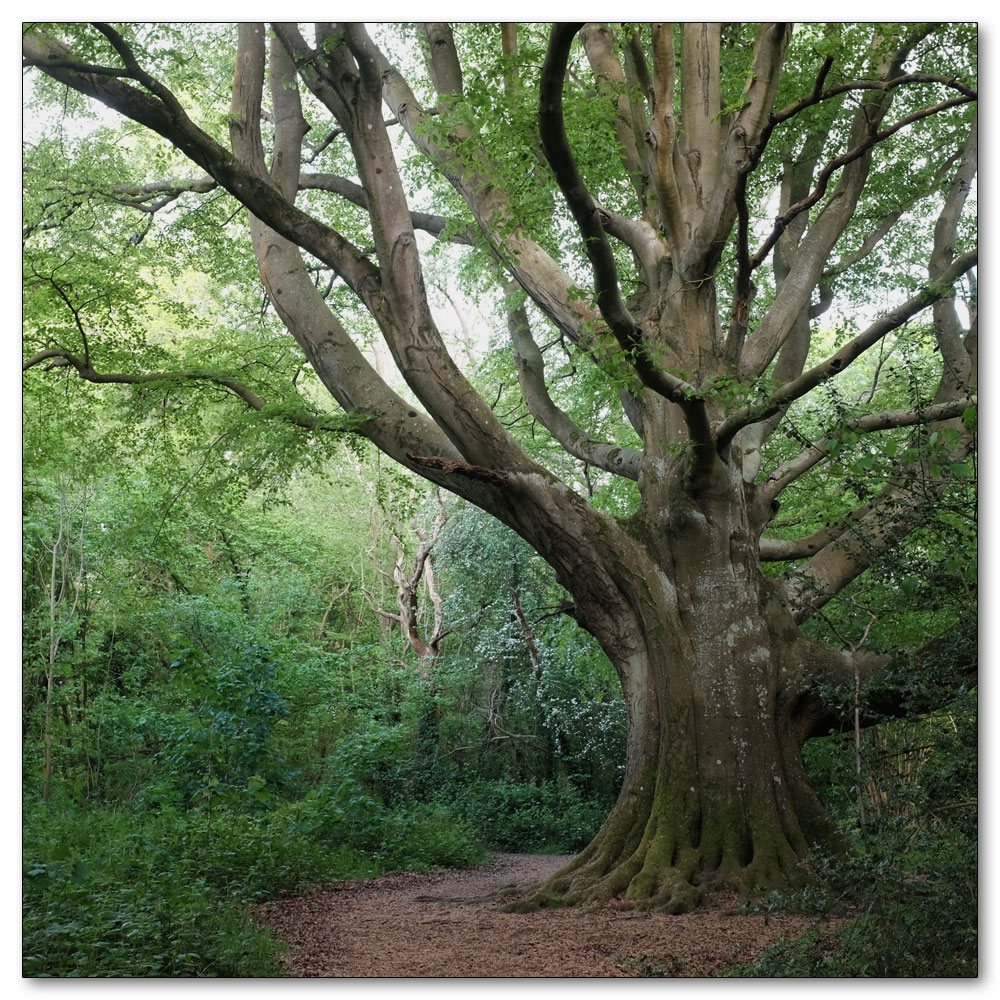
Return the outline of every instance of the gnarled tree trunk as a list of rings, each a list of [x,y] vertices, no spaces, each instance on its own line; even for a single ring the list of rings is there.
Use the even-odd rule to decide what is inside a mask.
[[[622,525],[588,510],[589,526],[565,551],[554,541],[548,554],[575,601],[574,616],[597,638],[619,673],[629,714],[625,776],[619,799],[594,841],[568,866],[526,896],[515,908],[624,896],[636,904],[680,911],[695,905],[704,886],[782,887],[797,884],[806,876],[802,864],[817,843],[833,847],[839,836],[805,777],[800,750],[817,715],[806,686],[810,677],[846,679],[852,669],[849,656],[810,641],[799,630],[772,583],[760,571],[757,542],[763,521],[756,508],[754,488],[744,483],[737,448],[726,463],[720,463],[709,483],[692,491],[686,454],[665,461],[661,486],[673,494],[669,508],[654,503]],[[563,541],[580,529],[567,517]]]

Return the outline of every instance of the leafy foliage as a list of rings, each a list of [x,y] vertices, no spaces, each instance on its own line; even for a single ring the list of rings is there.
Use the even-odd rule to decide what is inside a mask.
[[[861,774],[855,769],[853,739],[838,735],[810,741],[806,758],[816,784],[850,836],[853,849],[848,855],[817,858],[814,884],[791,894],[774,893],[759,909],[771,911],[789,910],[850,918],[831,933],[819,922],[802,938],[778,942],[739,975],[770,977],[975,977],[978,973],[978,841],[976,692],[967,691],[954,698],[940,714],[887,723],[866,731]],[[940,647],[924,659],[932,671],[947,671],[951,650]]]
[[[454,805],[489,846],[497,851],[571,853],[582,849],[591,840],[606,817],[606,806],[599,801],[586,801],[576,787],[569,782],[542,782],[535,784],[500,779],[471,785],[462,790],[462,796]]]
[[[257,265],[234,198],[200,178],[171,143],[96,120],[77,93],[42,76],[31,84],[24,162],[24,348],[41,361],[24,384],[24,973],[29,976],[261,976],[278,974],[278,945],[248,920],[246,905],[323,882],[482,861],[486,850],[577,851],[597,832],[624,776],[626,713],[615,669],[595,641],[566,616],[571,602],[548,564],[518,536],[464,502],[448,501],[448,520],[430,555],[447,629],[434,659],[418,659],[392,620],[394,555],[413,552],[431,516],[410,473],[383,463],[355,433],[367,416],[336,417],[318,377],[259,289]],[[913,322],[789,411],[781,432],[764,443],[764,470],[823,440],[825,459],[786,490],[769,534],[794,539],[836,523],[894,481],[928,498],[901,544],[873,555],[869,570],[806,626],[817,639],[892,653],[947,636],[868,685],[860,770],[852,734],[836,733],[805,746],[808,769],[856,853],[818,861],[814,886],[763,904],[851,915],[839,934],[783,943],[759,962],[757,975],[975,975],[976,820],[975,629],[950,629],[976,601],[975,460],[959,426],[862,431],[872,413],[931,406],[942,367],[932,326]],[[456,25],[466,78],[460,100],[422,90],[427,137],[447,144],[461,168],[490,164],[490,182],[510,197],[499,235],[526,234],[572,277],[569,303],[593,305],[584,244],[538,152],[538,86],[548,31],[519,24],[516,53],[499,50],[494,25]],[[890,215],[903,215],[867,257],[823,276],[838,306],[811,334],[810,365],[842,346],[888,297],[882,268],[893,262],[899,296],[918,287],[933,234],[931,216],[909,208],[940,195],[944,176],[926,150],[960,143],[971,104],[894,136],[883,148],[908,171],[903,196],[897,170],[876,171],[859,198],[841,245],[858,246]],[[516,442],[595,508],[625,520],[640,511],[640,488],[569,456],[533,418],[516,387],[519,361],[503,335],[492,337],[468,377]],[[120,29],[212,137],[227,142],[234,45],[231,25],[134,24]],[[566,338],[529,302],[553,403],[596,438],[641,447],[618,407],[620,390],[637,388],[627,359]],[[637,193],[623,172],[615,124],[617,85],[593,90],[582,50],[573,49],[563,103],[570,146],[602,209],[629,215]],[[775,107],[812,91],[818,58],[835,55],[840,76],[863,76],[881,44],[868,27],[804,25],[794,34]],[[847,140],[837,101],[823,101],[777,132],[747,190],[747,203],[766,209],[785,165],[834,154]],[[500,252],[480,235],[461,257],[444,241],[420,249],[425,273],[500,311]],[[430,160],[401,147],[411,206],[446,216],[445,236],[473,226],[468,206]],[[353,177],[357,164],[318,103],[305,93],[309,169]],[[368,351],[379,331],[332,269],[305,254],[304,267],[358,344]],[[975,26],[947,25],[917,46],[927,71],[962,75],[975,64]],[[744,23],[725,27],[721,114],[739,110],[757,29]],[[360,206],[307,189],[297,202],[370,255],[371,219]],[[777,375],[711,377],[697,392],[727,413],[766,398]],[[100,65],[116,59],[104,36],[72,23],[58,29],[79,57]],[[613,250],[624,297],[640,303],[645,290],[636,258],[617,241]],[[777,298],[777,277],[763,266],[749,313],[752,328]],[[712,293],[727,316],[735,295],[727,246]],[[136,382],[117,386],[84,380],[69,357]],[[434,595],[424,579],[415,620],[426,629]],[[974,211],[957,227],[956,253],[973,243]],[[900,118],[924,99],[901,88],[894,100]],[[821,690],[841,703],[846,725],[854,692]],[[890,700],[910,714],[904,723],[880,714]],[[379,25],[379,36],[399,37],[412,26]],[[960,427],[973,432],[976,408],[968,407]]]

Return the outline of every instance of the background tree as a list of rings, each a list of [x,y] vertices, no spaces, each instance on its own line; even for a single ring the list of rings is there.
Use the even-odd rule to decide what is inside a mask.
[[[275,23],[269,44],[262,24],[185,31],[175,26],[28,26],[22,44],[27,65],[143,125],[208,174],[112,186],[111,194],[151,211],[160,201],[223,189],[249,210],[249,237],[268,299],[318,378],[348,416],[331,419],[287,382],[273,403],[221,365],[155,369],[127,353],[103,357],[78,302],[70,325],[42,332],[24,366],[70,367],[89,382],[200,382],[284,421],[307,450],[323,428],[352,429],[413,472],[481,507],[522,536],[551,566],[572,599],[571,615],[598,640],[619,675],[629,718],[625,776],[617,803],[594,841],[527,904],[616,896],[677,911],[695,905],[704,884],[776,885],[798,880],[812,844],[835,840],[834,828],[804,776],[800,747],[830,716],[817,690],[872,674],[886,659],[820,643],[802,627],[968,478],[974,439],[977,317],[974,305],[963,324],[954,288],[976,265],[969,199],[976,171],[975,28],[968,25],[686,25],[421,26],[413,43],[389,27],[373,37],[362,24],[317,24],[307,38],[295,24]],[[509,275],[506,307],[523,405],[566,455],[534,453],[455,363],[432,311],[416,230],[470,246],[481,270]],[[807,438],[796,427],[808,400],[874,350],[913,340],[928,309],[934,354],[906,407],[884,408],[877,388]],[[814,531],[789,538],[767,531],[784,493],[825,464],[871,469],[868,435],[907,428],[905,447],[882,451],[885,484]],[[359,304],[383,339],[407,387],[397,392],[368,362],[349,333]],[[577,398],[599,400],[598,411],[562,404],[550,362],[557,345],[579,369]],[[825,355],[811,351],[812,322],[835,303],[844,317],[842,336]],[[584,485],[614,476],[638,487],[604,494]],[[411,206],[443,187],[440,211],[432,216]],[[214,58],[200,67],[188,53],[198,33]],[[800,440],[797,455],[772,447],[780,429]],[[36,228],[63,224],[65,208],[44,209]],[[411,65],[418,48],[424,54],[429,86]],[[225,79],[232,99],[226,111],[215,101]],[[323,272],[344,286],[324,296]]]

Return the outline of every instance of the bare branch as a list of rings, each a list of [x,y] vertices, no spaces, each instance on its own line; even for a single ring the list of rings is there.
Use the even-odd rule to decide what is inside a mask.
[[[435,491],[439,510],[430,534],[417,527],[415,518],[411,525],[420,543],[409,567],[406,566],[406,553],[402,538],[402,526],[398,525],[391,540],[396,553],[392,575],[396,589],[398,615],[379,610],[380,615],[399,623],[403,636],[419,658],[418,669],[425,678],[429,678],[435,661],[440,653],[440,645],[445,633],[443,629],[443,609],[441,597],[435,586],[431,554],[447,518],[447,510],[439,491]],[[433,607],[433,624],[429,635],[421,634],[419,607],[419,589],[421,581],[425,582]]]

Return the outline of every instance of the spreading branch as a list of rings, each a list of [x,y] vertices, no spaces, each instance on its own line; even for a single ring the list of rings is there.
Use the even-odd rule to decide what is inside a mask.
[[[931,423],[960,416],[967,408],[978,406],[978,397],[974,396],[931,405],[925,408],[901,409],[866,415],[843,426],[837,433],[852,431],[867,433]],[[794,458],[784,463],[773,471],[759,493],[760,503],[768,505],[788,486],[806,472],[831,456],[830,448],[834,439],[829,436],[805,449]]]
[[[810,194],[776,218],[771,232],[750,259],[749,266],[751,270],[758,268],[768,256],[787,225],[799,214],[806,211],[818,202],[826,192],[830,179],[835,172],[860,158],[875,146],[913,123],[970,102],[976,98],[964,95],[916,111],[890,126],[876,131],[872,130],[865,140],[829,162],[820,173],[816,186]]]
[[[183,193],[206,193],[217,190],[219,185],[210,175],[182,181],[162,181],[139,185],[116,185],[112,190],[112,196],[122,204],[152,214],[172,203]],[[367,197],[363,187],[345,177],[328,173],[302,173],[298,181],[298,190],[316,190],[334,194],[367,211]],[[464,223],[433,214],[411,211],[413,229],[425,231],[438,238],[445,238],[450,242],[461,245],[474,245],[477,235]]]
[[[360,250],[334,229],[291,205],[276,188],[268,176],[262,176],[195,125],[183,111],[174,95],[164,86],[142,70],[136,76],[151,93],[146,92],[114,78],[88,72],[74,63],[65,46],[43,35],[27,34],[21,39],[25,64],[39,67],[60,82],[83,94],[94,98],[164,137],[208,173],[233,196],[284,237],[306,250],[335,270],[375,315],[379,310],[379,271]],[[134,56],[129,55],[130,64],[137,64]]]
[[[823,130],[807,137],[799,160],[792,169],[795,189],[781,211],[770,237],[777,251],[784,244],[794,248],[794,255],[785,254],[783,263],[775,259],[775,272],[784,271],[773,303],[740,353],[739,368],[749,377],[761,375],[790,336],[801,337],[803,310],[809,310],[813,291],[820,286],[820,307],[824,304],[822,280],[830,255],[855,215],[869,178],[877,143],[873,142],[888,115],[896,88],[866,90],[854,113],[847,142],[849,160],[839,168],[839,177],[817,217],[807,225],[805,207],[819,190],[825,191],[834,174],[828,163],[815,182],[813,176],[819,159]],[[927,30],[921,27],[902,40],[895,52],[886,49],[879,29],[873,29],[870,76],[888,83],[901,76],[912,47]],[[765,242],[758,252],[762,259],[768,252]],[[752,270],[755,265],[752,259],[747,266]]]
[[[97,371],[87,359],[80,357],[65,349],[54,347],[39,351],[22,363],[23,372],[47,362],[46,370],[62,367],[72,367],[83,380],[96,384],[119,384],[128,385],[206,383],[220,388],[240,399],[251,409],[258,412],[273,412],[276,417],[295,426],[316,431],[356,431],[357,427],[341,418],[308,414],[305,402],[300,400],[298,409],[272,408],[261,396],[228,374],[196,368],[150,373],[110,373]]]
[[[531,413],[552,435],[568,453],[586,463],[633,480],[638,480],[642,459],[641,452],[595,440],[575,424],[570,417],[555,404],[548,391],[545,380],[543,355],[532,335],[525,307],[519,304],[507,306],[508,328],[516,353],[518,377],[523,398]],[[514,290],[508,287],[508,295]]]
[[[918,293],[874,322],[863,332],[848,342],[833,355],[779,388],[764,402],[742,409],[725,419],[717,431],[718,448],[725,448],[738,431],[744,427],[772,416],[819,385],[843,371],[863,353],[880,340],[936,301],[951,295],[953,283],[978,263],[978,250],[967,253],[956,259],[937,281],[925,284]]]
[[[923,475],[921,470],[914,470],[906,476],[890,482],[875,502],[854,512],[845,520],[842,531],[830,530],[830,537],[813,553],[803,553],[810,557],[776,585],[794,621],[801,623],[821,608],[869,567],[874,559],[889,550],[926,520],[927,515],[951,480]],[[968,453],[970,445],[965,441],[951,455],[956,460]]]

